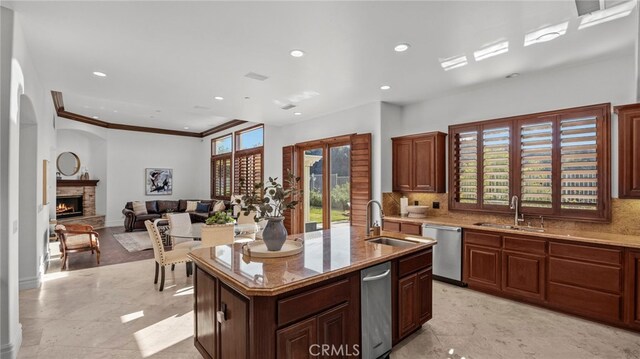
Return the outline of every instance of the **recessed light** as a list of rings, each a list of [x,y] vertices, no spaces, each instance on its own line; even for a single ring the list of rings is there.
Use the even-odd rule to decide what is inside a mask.
[[[555,39],[565,34],[567,30],[568,26],[568,22],[566,22],[559,24],[545,27],[535,31],[530,32],[525,35],[524,43],[524,47],[539,43],[550,41]]]
[[[397,52],[403,52],[407,51],[410,47],[410,44],[406,43],[400,43],[395,46],[394,49]]]
[[[388,90],[392,87],[388,85],[384,85],[379,88],[382,90]]]
[[[113,110],[113,113],[118,113],[118,110]]]
[[[214,99],[219,101],[224,100],[224,98],[220,96],[215,96]]]
[[[294,112],[294,115],[296,116],[300,116],[303,114],[300,112]]]
[[[290,55],[297,58],[301,57],[305,55],[305,52],[301,50],[297,49],[295,49],[290,51]]]
[[[96,116],[92,116],[93,119],[97,119],[100,117]]]
[[[250,100],[250,97],[249,96],[245,96],[244,99],[246,100]]]
[[[106,77],[107,75],[105,73],[97,71],[94,71],[93,74],[94,76],[101,77]]]
[[[190,129],[188,128],[190,127],[186,126],[184,127],[183,128],[183,129],[188,130]]]
[[[513,73],[508,75],[504,78],[510,79],[513,78],[520,76],[520,74],[518,73]]]

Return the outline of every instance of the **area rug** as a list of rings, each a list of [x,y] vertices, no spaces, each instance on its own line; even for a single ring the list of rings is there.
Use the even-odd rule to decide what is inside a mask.
[[[153,248],[151,240],[148,233],[145,231],[143,232],[133,232],[129,233],[113,234],[113,237],[129,252],[136,252],[151,249]]]

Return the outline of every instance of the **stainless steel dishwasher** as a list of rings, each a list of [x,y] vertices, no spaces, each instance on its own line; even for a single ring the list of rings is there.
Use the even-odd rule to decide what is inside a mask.
[[[462,282],[462,229],[459,227],[436,225],[425,223],[422,227],[422,236],[435,239],[439,242],[433,248],[433,278],[442,281],[462,286],[466,285]]]
[[[374,359],[386,356],[391,351],[392,345],[391,280],[391,269],[390,262],[386,262],[381,264],[361,270],[361,323],[362,343],[361,354],[363,359]]]

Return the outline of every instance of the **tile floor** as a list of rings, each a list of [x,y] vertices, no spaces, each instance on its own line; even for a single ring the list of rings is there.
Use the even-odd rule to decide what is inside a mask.
[[[19,353],[19,358],[200,358],[193,344],[192,280],[186,278],[183,264],[168,274],[165,292],[158,292],[153,285],[153,260],[133,262],[73,271],[56,272],[54,263],[41,288],[20,292],[20,320],[23,326],[23,345]],[[640,334],[590,322],[565,315],[440,283],[434,281],[434,318],[421,329],[394,349],[392,358],[554,358],[640,358]]]

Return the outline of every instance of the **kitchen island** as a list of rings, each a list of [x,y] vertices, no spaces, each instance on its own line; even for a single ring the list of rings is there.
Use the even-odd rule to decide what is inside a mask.
[[[419,328],[431,318],[431,278],[432,246],[437,242],[422,237],[383,232],[381,236],[411,241],[409,246],[393,246],[368,242],[362,228],[346,227],[337,229],[288,236],[305,242],[303,252],[293,256],[271,259],[250,258],[243,255],[241,244],[196,249],[189,255],[196,265],[194,283],[195,305],[195,345],[204,358],[274,358],[339,357],[359,357],[361,343],[360,270],[389,261],[391,270],[391,287],[392,341],[394,345]]]

